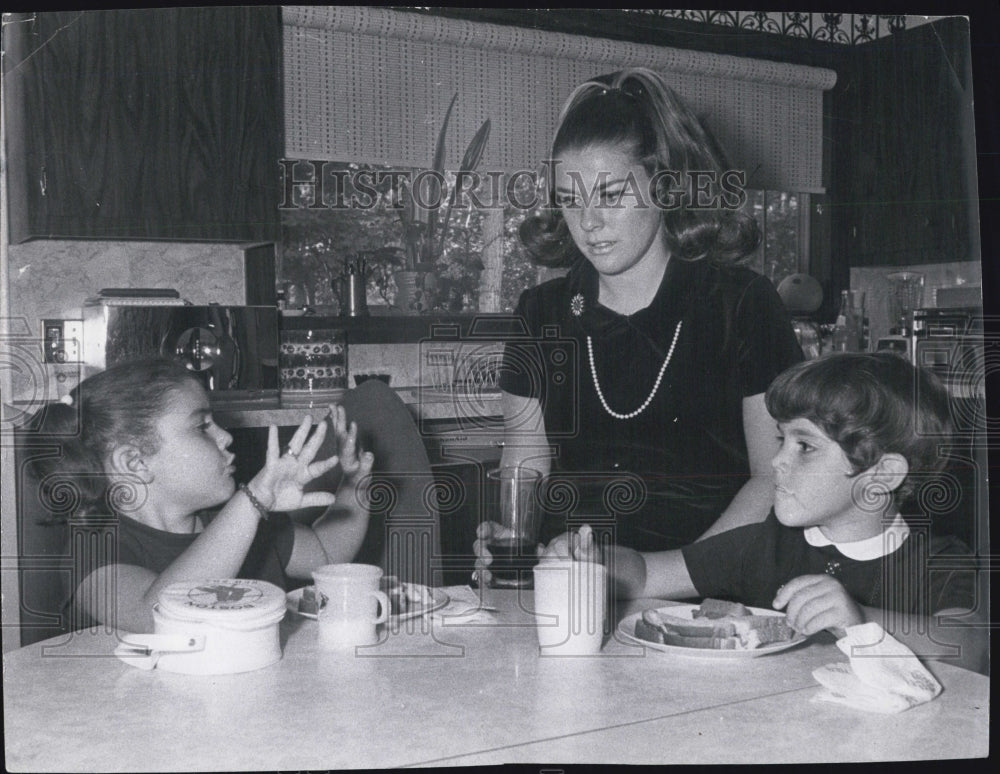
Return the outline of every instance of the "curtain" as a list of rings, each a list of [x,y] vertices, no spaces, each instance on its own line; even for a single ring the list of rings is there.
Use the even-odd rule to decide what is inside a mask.
[[[661,72],[717,137],[736,166],[747,171],[749,187],[822,193],[822,94],[835,84],[836,73],[820,68],[492,24],[442,18],[370,7],[283,7],[285,85],[286,157],[316,160],[357,161],[417,167],[430,166],[436,136],[453,93],[459,94],[448,131],[446,167],[454,169],[474,132],[486,117],[492,120],[492,131],[480,170],[533,170],[546,158],[560,107],[573,87],[590,78],[629,66],[644,66]]]

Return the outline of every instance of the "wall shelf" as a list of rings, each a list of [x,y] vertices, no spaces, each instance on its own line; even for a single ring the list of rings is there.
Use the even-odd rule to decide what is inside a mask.
[[[398,343],[416,343],[432,337],[443,340],[473,340],[480,341],[501,340],[524,333],[522,323],[512,315],[490,314],[451,314],[414,316],[400,315],[371,316],[360,318],[314,315],[282,315],[280,327],[284,330],[335,329],[345,330],[349,344]]]

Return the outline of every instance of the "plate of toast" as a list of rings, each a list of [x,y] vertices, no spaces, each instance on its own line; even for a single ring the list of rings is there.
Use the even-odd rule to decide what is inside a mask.
[[[804,641],[806,637],[792,629],[788,624],[784,613],[768,609],[752,607],[722,600],[706,599],[700,605],[680,604],[648,609],[627,616],[618,624],[617,631],[625,641],[683,657],[718,659],[735,659],[754,658],[786,650]]]
[[[389,597],[391,609],[390,618],[397,621],[401,621],[422,616],[447,605],[450,601],[449,597],[444,591],[417,584],[400,582],[392,576],[382,577],[381,588]],[[309,585],[286,593],[286,609],[293,614],[306,618],[315,620],[326,599],[316,591],[315,586]]]

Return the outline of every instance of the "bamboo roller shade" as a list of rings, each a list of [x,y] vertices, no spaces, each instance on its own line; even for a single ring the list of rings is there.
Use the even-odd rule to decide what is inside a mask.
[[[830,70],[776,62],[414,14],[371,7],[283,7],[284,35],[286,157],[292,158],[366,162],[425,168],[430,164],[436,136],[453,93],[459,94],[449,127],[446,166],[454,170],[475,130],[488,117],[493,129],[479,170],[534,170],[546,158],[560,107],[574,86],[593,77],[629,66],[644,66],[664,73],[671,85],[717,136],[736,166],[747,171],[749,187],[805,192],[822,192],[822,92],[833,87],[837,75]]]

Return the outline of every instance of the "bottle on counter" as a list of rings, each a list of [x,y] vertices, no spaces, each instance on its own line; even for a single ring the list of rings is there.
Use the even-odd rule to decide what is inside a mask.
[[[840,352],[850,352],[861,351],[862,337],[863,303],[863,295],[858,291],[843,290],[841,294],[841,302],[832,337],[832,350]],[[856,302],[860,301],[860,305]]]

